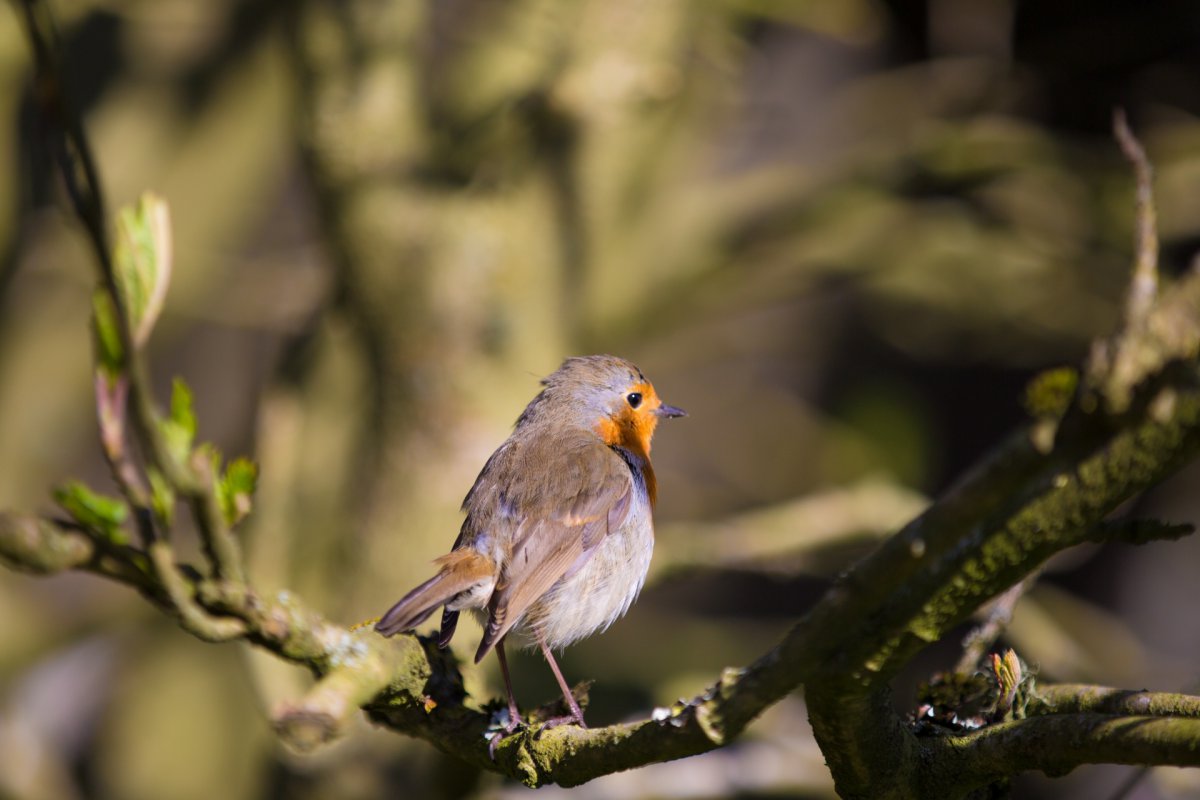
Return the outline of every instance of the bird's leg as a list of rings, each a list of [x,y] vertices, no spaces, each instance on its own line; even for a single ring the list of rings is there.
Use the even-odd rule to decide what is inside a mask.
[[[504,739],[514,734],[523,723],[514,695],[504,647],[506,636],[497,642],[495,649],[505,686],[507,696],[509,719],[503,730],[492,737],[489,742],[489,755],[494,761],[494,751],[497,745]]]
[[[504,683],[506,688],[509,716],[509,723],[506,729],[506,733],[511,733],[522,721],[513,690],[504,646],[506,637],[497,641],[496,650]]]
[[[545,642],[539,639],[539,645],[542,653],[553,673],[563,694],[564,700],[572,713],[568,716],[549,720],[543,725],[543,729],[550,728],[569,722],[574,721],[582,728],[588,728],[582,712],[563,676],[558,666],[551,650]]]

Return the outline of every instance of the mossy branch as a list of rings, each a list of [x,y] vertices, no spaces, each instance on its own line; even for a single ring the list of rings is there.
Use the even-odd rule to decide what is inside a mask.
[[[489,716],[462,704],[461,686],[441,657],[410,636],[387,641],[365,631],[353,634],[318,617],[287,593],[268,600],[219,580],[191,581],[191,594],[207,613],[241,619],[247,639],[322,676],[336,672],[337,678],[318,685],[311,697],[280,711],[280,730],[302,744],[323,740],[337,731],[348,709],[362,704],[377,722],[423,739],[478,766],[504,772],[533,785],[554,782],[573,786],[602,774],[715,749],[736,737],[755,716],[803,682],[828,758],[839,765],[862,744],[882,739],[909,744],[876,752],[899,753],[910,768],[892,773],[916,778],[915,739],[881,703],[888,674],[925,641],[908,629],[921,622],[931,637],[970,614],[987,586],[998,592],[1015,565],[983,557],[999,539],[1010,539],[1014,561],[1032,569],[1051,552],[1085,540],[1119,538],[1136,541],[1182,535],[1180,527],[1095,525],[1069,513],[1070,524],[1046,527],[1044,543],[1019,538],[1020,526],[1000,525],[991,507],[996,503],[1013,503],[1009,519],[1040,513],[1039,508],[1078,508],[1098,517],[1137,488],[1150,485],[1180,461],[1200,436],[1200,392],[1180,386],[1170,416],[1151,413],[1152,403],[1094,444],[1095,454],[1078,462],[1073,473],[1094,476],[1087,480],[1052,480],[1050,490],[1030,491],[1040,485],[1036,472],[973,510],[975,518],[954,504],[989,494],[977,483],[1012,474],[1006,469],[985,468],[852,570],[776,648],[745,670],[728,670],[706,694],[657,713],[653,720],[592,730],[565,728],[506,740],[490,762],[484,737]],[[0,530],[0,549],[8,561],[42,570],[88,568],[93,552],[83,534],[43,521],[9,517]],[[979,588],[926,592],[923,603],[909,596],[905,568],[889,579],[887,570],[928,559],[932,588],[955,584],[968,564],[980,564]],[[955,540],[930,522],[980,528],[988,521],[996,532]],[[845,724],[821,728],[830,718],[864,721],[863,731],[844,738]],[[925,605],[939,596],[948,604],[962,604],[956,615]],[[893,600],[918,612],[908,617],[888,612]],[[846,684],[864,680],[868,691],[847,691]],[[915,530],[926,534],[924,549],[913,546]],[[1001,452],[1001,465],[1011,460],[1012,441]],[[885,657],[854,671],[850,657],[864,662]],[[1171,761],[1171,749],[1152,763],[1191,763]],[[873,586],[863,576],[882,575]],[[134,584],[121,573],[107,576]]]
[[[805,632],[819,647],[819,669],[804,678],[814,730],[843,797],[878,797],[879,786],[893,786],[896,797],[928,796],[921,782],[927,763],[916,758],[913,735],[899,724],[887,701],[888,679],[924,647],[943,636],[988,599],[1033,573],[1051,555],[1081,542],[1119,540],[1137,542],[1181,536],[1189,530],[1152,525],[1114,526],[1102,522],[1121,502],[1157,482],[1194,457],[1200,445],[1200,400],[1196,356],[1200,340],[1200,276],[1190,274],[1162,293],[1146,274],[1146,237],[1142,233],[1132,293],[1152,292],[1126,319],[1124,329],[1094,348],[1086,378],[1060,416],[1040,420],[1011,438],[945,496],[846,576],[808,617],[817,630]],[[1139,203],[1139,230],[1145,230],[1154,205],[1143,198]],[[1148,182],[1148,169],[1139,169],[1139,183]],[[1118,135],[1131,140],[1132,135],[1118,125]],[[944,797],[953,784],[939,787]]]
[[[922,751],[930,768],[919,777],[916,792],[907,796],[957,798],[1022,771],[1037,770],[1051,776],[1061,776],[1084,764],[1099,764],[1200,766],[1200,720],[1192,718],[1096,714],[1069,714],[1044,717],[1036,717],[988,727],[972,735],[933,740]]]
[[[1040,684],[1025,713],[1031,716],[1084,713],[1137,716],[1171,716],[1200,718],[1200,697],[1185,694],[1126,690],[1109,687],[1081,684]]]

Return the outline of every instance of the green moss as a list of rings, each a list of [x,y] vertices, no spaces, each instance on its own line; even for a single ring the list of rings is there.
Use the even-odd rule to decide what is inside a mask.
[[[1058,418],[1064,414],[1075,394],[1079,381],[1079,371],[1073,368],[1062,367],[1044,371],[1035,376],[1026,387],[1023,399],[1024,408],[1030,416],[1036,418],[1049,417]]]

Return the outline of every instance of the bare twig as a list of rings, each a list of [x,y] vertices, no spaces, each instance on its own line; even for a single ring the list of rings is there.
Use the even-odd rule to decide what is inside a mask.
[[[1094,342],[1086,370],[1088,389],[1098,391],[1109,412],[1120,413],[1128,409],[1134,389],[1172,360],[1194,358],[1199,344],[1190,336],[1189,325],[1180,318],[1195,315],[1195,297],[1178,291],[1170,302],[1160,297],[1159,277],[1157,268],[1158,244],[1155,209],[1152,191],[1152,168],[1144,149],[1129,128],[1123,112],[1118,109],[1114,114],[1114,134],[1124,154],[1134,167],[1136,186],[1135,256],[1131,280],[1127,295],[1125,319],[1120,331],[1110,338]],[[1152,313],[1157,306],[1159,313]]]
[[[143,547],[148,547],[159,538],[152,509],[151,492],[130,452],[126,428],[128,378],[122,374],[113,379],[100,370],[96,370],[94,390],[102,449],[114,480],[131,506]]]
[[[1039,568],[996,598],[989,606],[984,622],[968,634],[964,641],[964,652],[955,668],[956,673],[970,673],[979,668],[980,662],[1010,624],[1016,604],[1033,587],[1043,570]]]
[[[1130,128],[1124,110],[1118,107],[1113,113],[1113,132],[1124,155],[1134,167],[1136,184],[1135,260],[1132,279],[1126,302],[1126,322],[1128,326],[1143,326],[1158,291],[1158,243],[1156,213],[1152,187],[1153,169],[1143,147]]]
[[[45,4],[36,0],[22,0],[18,3],[34,55],[36,71],[35,100],[38,104],[41,117],[48,125],[60,162],[61,172],[76,215],[84,225],[103,278],[111,275],[111,253],[108,242],[105,204],[98,173],[88,140],[83,134],[81,121],[69,97],[63,79],[58,33],[51,13]],[[114,282],[109,288],[117,295]]]
[[[149,555],[159,581],[170,600],[172,606],[179,616],[181,626],[190,633],[205,641],[217,642],[230,640],[245,634],[247,629],[242,620],[210,616],[196,601],[193,594],[194,588],[188,584],[175,563],[173,550],[162,540],[149,545]]]

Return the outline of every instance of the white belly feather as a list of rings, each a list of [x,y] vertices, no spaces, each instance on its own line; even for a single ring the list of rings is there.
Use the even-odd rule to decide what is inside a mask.
[[[640,592],[650,565],[654,541],[650,504],[644,495],[635,499],[623,527],[606,535],[582,567],[560,580],[532,605],[512,630],[523,646],[535,646],[539,637],[555,650],[605,629],[626,612]]]

